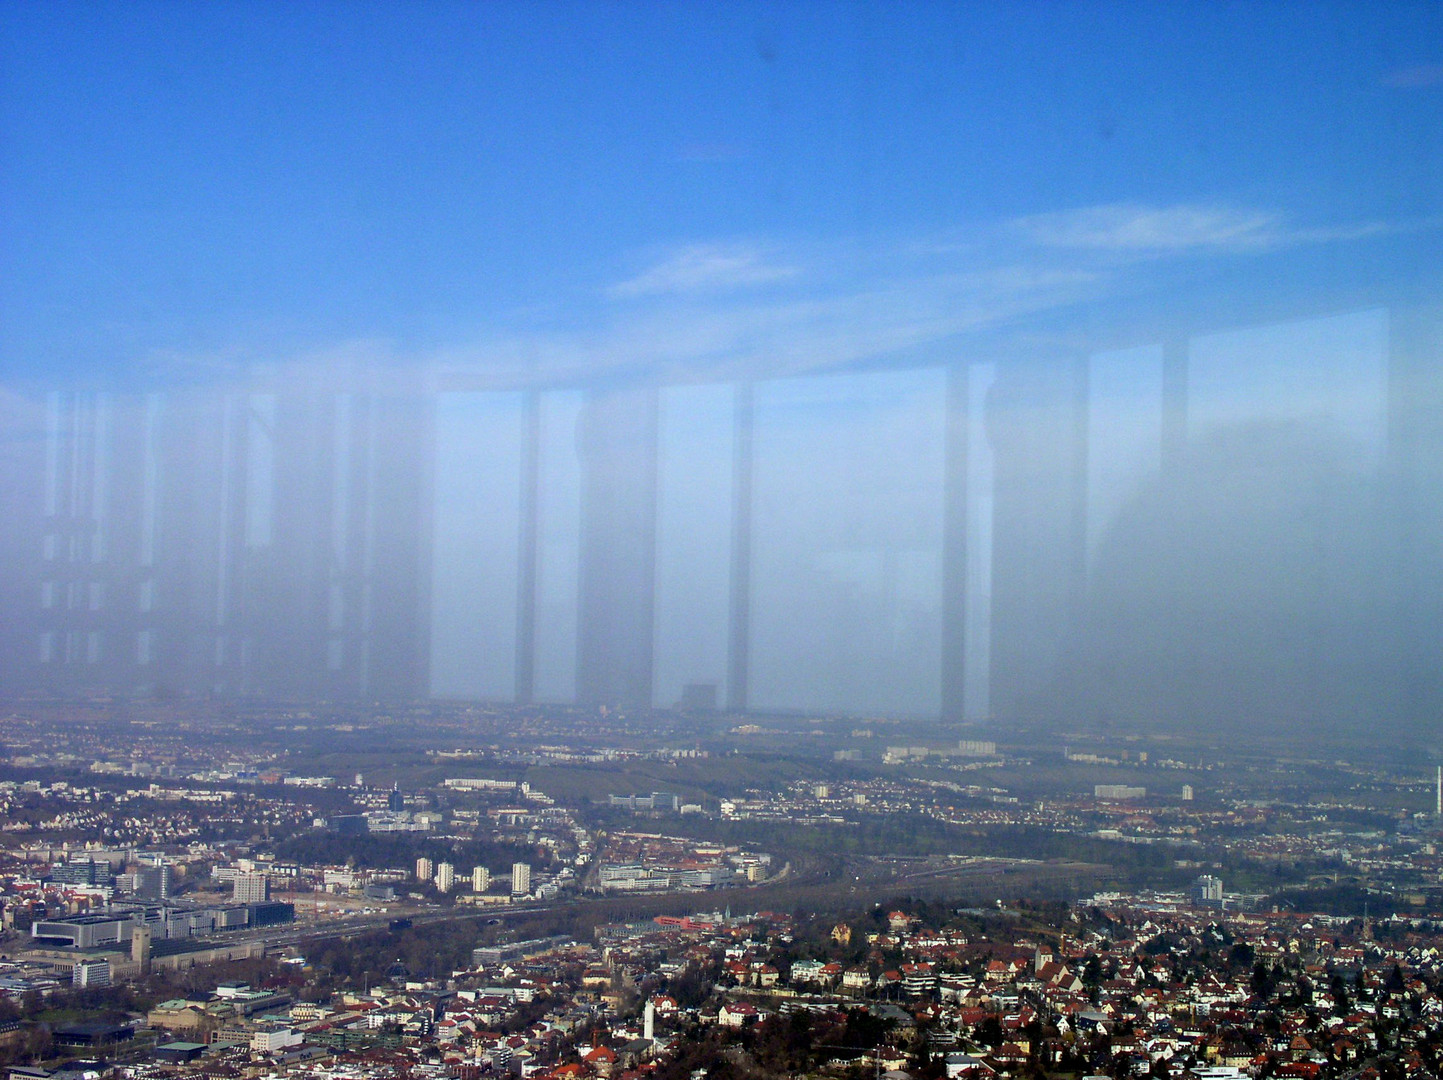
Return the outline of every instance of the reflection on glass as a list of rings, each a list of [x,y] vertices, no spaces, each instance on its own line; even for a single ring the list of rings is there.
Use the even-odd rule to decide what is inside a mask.
[[[753,707],[933,714],[940,708],[942,486],[945,420],[945,373],[938,369],[773,381],[756,387],[755,461],[751,636],[751,698]]]
[[[444,698],[510,700],[515,692],[516,613],[523,404],[520,393],[452,393],[439,396],[436,408],[435,499],[431,624],[431,693]]]

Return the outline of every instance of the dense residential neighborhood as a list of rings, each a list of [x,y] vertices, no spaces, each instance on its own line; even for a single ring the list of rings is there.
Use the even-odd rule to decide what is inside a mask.
[[[75,1025],[54,1024],[48,1036],[57,1043],[103,1049],[125,1076],[482,1077],[623,1078],[680,1076],[694,1063],[707,1074],[772,1076],[882,1069],[917,1077],[1035,1075],[1326,1077],[1436,1073],[1443,1036],[1443,959],[1438,935],[1398,918],[1372,923],[1300,914],[1232,914],[1194,905],[1181,895],[1095,895],[1072,904],[967,910],[881,910],[839,923],[769,912],[740,916],[712,913],[596,925],[589,941],[557,936],[474,950],[468,964],[420,976],[397,960],[383,986],[323,991],[308,960],[298,955],[252,965],[261,983],[203,983],[88,1035]],[[11,962],[0,990],[67,1001],[82,993]],[[6,1036],[13,1061],[35,1032],[10,1019]],[[12,1077],[49,1075],[19,1066]]]
[[[1196,1080],[1434,1076],[1443,1035],[1443,821],[1439,778],[1396,756],[1277,757],[1265,749],[1103,739],[996,741],[885,721],[635,717],[565,712],[432,707],[417,715],[259,707],[222,718],[168,704],[120,715],[100,706],[47,706],[6,716],[0,796],[0,1054],[15,1080],[295,1077],[592,1080],[766,1080],[783,1077],[1152,1077]]]

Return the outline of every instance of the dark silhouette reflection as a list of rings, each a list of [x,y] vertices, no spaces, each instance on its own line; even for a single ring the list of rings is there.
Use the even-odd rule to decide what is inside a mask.
[[[1266,726],[1274,733],[1337,732],[1385,719],[1397,730],[1425,725],[1427,718],[1402,711],[1402,639],[1413,631],[1401,617],[1402,582],[1411,576],[1388,539],[1398,532],[1382,470],[1342,434],[1322,423],[1259,421],[1219,428],[1186,444],[1175,465],[1123,506],[1100,542],[1089,585],[1055,681],[1036,704],[1060,719],[1156,730],[1223,729],[1243,733]]]

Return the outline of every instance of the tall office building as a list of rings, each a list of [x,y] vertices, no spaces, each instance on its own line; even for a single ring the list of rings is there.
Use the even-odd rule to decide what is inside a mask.
[[[109,959],[99,958],[84,958],[77,960],[72,970],[72,986],[79,988],[97,988],[111,985],[111,972]]]
[[[433,862],[429,858],[421,857],[416,860],[415,869],[415,875],[417,880],[421,882],[425,882],[433,880],[435,869]]]
[[[172,881],[172,871],[168,865],[141,866],[136,874],[136,895],[142,899],[157,901],[167,900],[171,897]]]
[[[444,893],[451,891],[455,883],[455,870],[454,865],[448,862],[442,862],[437,865],[435,879],[438,890]]]
[[[233,880],[233,901],[237,903],[262,903],[270,900],[270,885],[268,876],[264,873],[238,873]]]
[[[1223,884],[1221,879],[1211,875],[1204,875],[1196,879],[1190,891],[1192,900],[1199,905],[1219,905],[1223,900]]]
[[[485,892],[490,888],[491,880],[491,874],[488,868],[481,866],[473,867],[472,876],[472,891],[479,893]]]
[[[91,885],[105,885],[113,882],[113,869],[105,859],[97,861],[86,855],[72,855],[68,862],[53,864],[50,875],[51,880],[60,883]]]
[[[529,864],[518,862],[513,864],[511,875],[511,895],[516,896],[523,896],[529,894],[531,887],[531,868]]]

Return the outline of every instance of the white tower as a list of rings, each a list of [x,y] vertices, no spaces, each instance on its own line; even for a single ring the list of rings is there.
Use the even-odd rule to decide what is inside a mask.
[[[654,1028],[655,1012],[655,1006],[652,999],[648,998],[643,1012],[644,1024],[643,1039],[649,1043],[655,1044]]]

